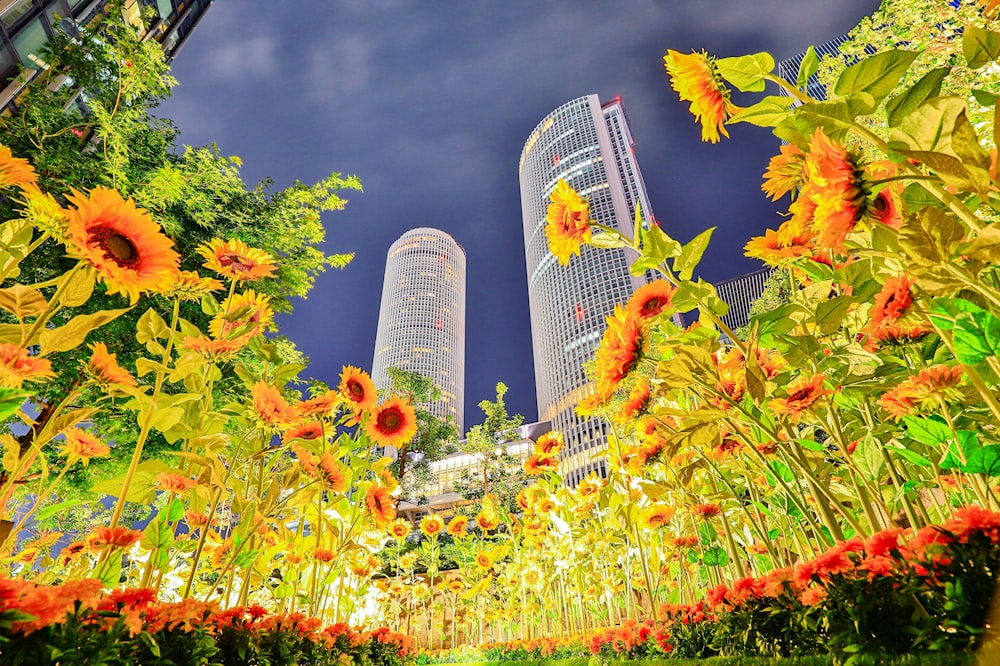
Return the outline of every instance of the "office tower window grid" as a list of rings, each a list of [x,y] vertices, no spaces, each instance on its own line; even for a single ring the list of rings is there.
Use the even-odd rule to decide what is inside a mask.
[[[373,381],[380,391],[389,387],[388,368],[396,367],[432,378],[442,391],[441,400],[426,406],[438,417],[453,417],[461,433],[464,425],[465,298],[466,259],[464,249],[449,235],[436,229],[418,228],[403,234],[390,248],[387,256],[372,372]]]
[[[624,250],[602,250],[586,247],[565,266],[560,266],[549,251],[544,231],[549,196],[561,178],[589,201],[591,218],[631,236],[636,202],[642,202],[645,220],[653,219],[632,150],[631,138],[620,99],[602,107],[596,94],[575,99],[559,107],[540,122],[526,141],[519,168],[539,420],[552,420],[554,429],[564,432],[565,444],[561,470],[568,484],[574,485],[593,469],[604,475],[606,462],[600,454],[606,449],[608,426],[599,419],[582,419],[575,414],[575,406],[590,390],[584,367],[593,357],[615,305],[625,301],[644,280],[631,277],[628,267],[631,259]]]
[[[728,313],[722,318],[727,327],[734,331],[739,328],[747,325],[749,321],[750,310],[753,304],[762,294],[767,280],[775,270],[771,268],[765,268],[720,282],[716,286],[718,295],[729,307]]]

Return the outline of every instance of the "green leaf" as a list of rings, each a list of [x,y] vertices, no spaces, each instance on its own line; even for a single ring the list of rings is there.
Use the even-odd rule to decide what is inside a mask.
[[[943,67],[931,70],[920,79],[916,84],[899,95],[895,96],[886,103],[886,110],[889,127],[895,127],[901,123],[904,118],[914,111],[922,104],[932,98],[936,97],[940,94],[941,84],[950,71],[950,67]]]
[[[39,343],[47,353],[68,351],[77,347],[83,343],[90,332],[113,320],[132,308],[99,311],[95,313],[75,316],[66,324],[57,328],[44,330],[39,337]]]
[[[29,392],[11,388],[4,387],[0,387],[0,422],[4,422],[17,412],[21,407],[33,394]]]
[[[989,445],[981,448],[974,452],[968,457],[967,464],[962,468],[964,472],[983,474],[987,476],[1000,476],[1000,445]]]
[[[974,315],[969,313],[962,313],[955,320],[953,331],[953,339],[956,359],[960,362],[967,365],[975,365],[984,361],[1000,352],[1000,319],[988,312],[983,311]]]
[[[797,89],[805,91],[807,88],[809,79],[818,72],[820,64],[820,60],[814,47],[811,44],[807,49],[802,60],[797,74],[796,85]]]
[[[106,587],[111,588],[119,586],[122,568],[122,557],[120,553],[112,553],[106,563],[99,570],[98,578],[104,583]]]
[[[726,566],[729,562],[729,556],[723,548],[719,546],[715,546],[708,549],[705,552],[703,561],[706,566]]]
[[[670,237],[657,225],[653,225],[645,234],[645,243],[643,247],[643,253],[647,259],[654,261],[656,266],[669,258],[676,257],[680,255],[682,248],[680,243]]]
[[[787,465],[779,461],[771,461],[769,466],[772,472],[787,483],[791,483],[795,481],[795,474]]]
[[[1000,263],[1000,224],[991,224],[980,231],[974,241],[961,251],[963,255],[989,263],[995,264]]]
[[[907,427],[906,435],[917,441],[930,446],[936,446],[952,438],[951,431],[942,418],[937,416],[926,418],[908,415],[902,418]]]
[[[834,89],[835,94],[844,97],[860,92],[869,93],[878,103],[892,92],[919,53],[914,51],[892,50],[873,55],[844,70],[837,82]]]
[[[928,167],[947,185],[962,191],[969,191],[984,195],[989,191],[990,183],[989,173],[985,168],[969,163],[965,163],[959,158],[945,153],[922,151],[899,150],[900,153],[912,158]]]
[[[964,28],[962,43],[963,54],[970,68],[976,70],[992,62],[1000,61],[1000,33],[994,32],[979,28],[968,23]]]
[[[169,337],[169,327],[165,321],[153,308],[149,308],[140,318],[136,326],[137,332],[137,339],[139,343],[144,344],[150,341],[160,339],[165,339]]]
[[[772,56],[764,51],[755,54],[736,57],[716,59],[715,64],[721,76],[734,87],[743,92],[762,92],[765,88],[765,76],[769,74],[774,70],[775,62]]]
[[[164,521],[158,518],[150,522],[145,528],[143,537],[141,541],[141,546],[148,550],[157,550],[168,549],[172,547],[174,543],[173,529]]]
[[[976,101],[981,105],[987,107],[993,106],[1000,97],[1000,94],[993,93],[982,90],[972,90],[971,94]]]
[[[953,253],[954,246],[965,237],[965,229],[954,217],[936,208],[927,207],[907,217],[897,234],[898,243],[912,264],[919,266],[929,266],[949,261]]]
[[[0,307],[14,315],[20,322],[26,317],[35,317],[43,313],[48,307],[48,303],[40,291],[21,284],[15,284],[10,287],[0,290]]]
[[[707,545],[715,542],[717,538],[717,532],[712,524],[706,520],[700,523],[697,531],[702,545]]]
[[[892,452],[910,463],[922,467],[930,467],[931,463],[929,459],[922,455],[908,449],[902,448],[897,449],[893,447]]]
[[[96,282],[96,270],[88,266],[80,271],[67,273],[59,282],[59,286],[62,290],[60,300],[60,305],[71,307],[78,307],[86,303],[92,295]]]
[[[967,105],[965,98],[952,96],[930,98],[905,117],[890,134],[890,145],[895,148],[905,150],[913,150],[951,154],[951,132],[960,115],[965,113]]]
[[[181,407],[158,407],[152,415],[151,422],[152,427],[162,432],[168,431],[178,423],[184,414],[184,409]]]
[[[185,509],[183,501],[176,497],[166,510],[167,520],[173,523],[179,520],[184,514]]]
[[[625,241],[619,234],[605,233],[596,233],[591,236],[591,241],[587,244],[595,247],[607,249],[618,248],[622,248],[628,246]]]
[[[682,247],[679,255],[674,260],[673,265],[673,269],[680,279],[686,281],[691,279],[693,272],[699,263],[710,241],[713,232],[715,231],[716,227],[711,227],[699,234],[693,239]]]
[[[957,447],[955,439],[948,441],[946,451],[939,463],[939,467],[946,470],[955,469],[964,469],[965,463],[962,462],[963,459],[967,461],[981,448],[977,434],[972,431],[962,430],[957,432]]]
[[[815,322],[820,333],[824,335],[829,335],[839,330],[849,309],[853,302],[853,298],[849,296],[841,296],[821,302],[817,306]]]
[[[789,113],[789,107],[794,100],[787,96],[767,96],[755,104],[742,109],[728,119],[727,124],[744,122],[763,127],[775,127],[787,118]]]
[[[50,505],[38,511],[34,520],[43,521],[55,514],[69,510],[84,504],[87,500],[79,499],[74,499]]]

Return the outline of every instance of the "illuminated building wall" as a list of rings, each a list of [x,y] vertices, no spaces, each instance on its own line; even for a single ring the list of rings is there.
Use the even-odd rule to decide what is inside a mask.
[[[380,391],[389,386],[388,369],[394,367],[417,372],[433,379],[442,391],[442,400],[427,406],[431,412],[442,418],[451,416],[458,425],[460,436],[464,431],[465,309],[466,279],[466,259],[464,249],[449,235],[436,229],[418,228],[407,232],[391,245],[387,256],[372,370],[373,381]]]
[[[552,421],[552,429],[563,432],[566,444],[562,458],[562,472],[568,484],[574,485],[593,469],[605,475],[605,460],[592,458],[606,448],[608,426],[599,419],[583,419],[575,415],[574,406],[591,390],[583,366],[592,359],[606,326],[605,318],[645,280],[631,277],[628,267],[633,258],[623,250],[583,248],[581,257],[572,257],[569,266],[560,266],[548,249],[544,228],[549,197],[559,179],[564,179],[590,203],[590,217],[601,224],[620,229],[631,238],[636,204],[640,202],[645,226],[653,219],[633,149],[633,140],[620,98],[602,106],[596,94],[569,101],[544,118],[530,134],[521,154],[519,171],[539,421]]]

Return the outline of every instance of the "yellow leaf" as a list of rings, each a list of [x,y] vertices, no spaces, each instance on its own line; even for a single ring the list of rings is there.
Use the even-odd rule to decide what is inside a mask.
[[[9,473],[13,473],[16,469],[20,456],[20,446],[14,436],[8,433],[0,434],[0,444],[2,444],[4,451],[2,461],[2,465],[4,470]]]
[[[37,290],[21,284],[16,284],[8,288],[0,290],[0,307],[12,313],[20,320],[30,316],[37,316],[46,311],[48,304],[43,295]]]
[[[45,353],[69,351],[82,344],[90,332],[111,321],[132,308],[114,310],[106,310],[74,317],[66,324],[60,327],[43,331],[39,337],[39,341]]]
[[[88,266],[87,267],[72,274],[68,274],[63,280],[69,279],[69,281],[63,289],[60,299],[60,304],[69,307],[77,307],[86,303],[90,298],[93,292],[96,281],[96,272],[92,267]]]

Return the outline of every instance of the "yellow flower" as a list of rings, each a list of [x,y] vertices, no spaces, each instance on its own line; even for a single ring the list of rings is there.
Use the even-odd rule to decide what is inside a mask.
[[[392,498],[384,487],[376,485],[370,485],[366,493],[365,500],[365,505],[377,525],[384,525],[391,521],[395,515],[395,508]]]
[[[428,537],[433,537],[441,532],[445,527],[443,518],[438,514],[430,514],[421,519],[420,530]]]
[[[177,298],[183,301],[200,301],[203,296],[215,291],[222,289],[224,285],[216,279],[204,277],[193,271],[180,271],[176,276],[172,285],[163,293],[166,297]]]
[[[265,251],[249,247],[239,239],[232,239],[225,241],[215,239],[198,247],[197,252],[207,259],[203,266],[233,280],[240,281],[251,281],[272,276],[277,267],[272,257]]]
[[[461,515],[455,515],[447,525],[447,533],[454,537],[466,536],[466,530],[469,520],[467,516]]]
[[[60,451],[69,456],[70,460],[80,459],[86,466],[93,457],[106,457],[110,455],[110,447],[88,432],[77,428],[72,428],[64,431],[65,441]]]
[[[92,355],[88,365],[89,374],[99,383],[105,386],[120,385],[120,386],[137,387],[136,381],[131,374],[117,363],[116,354],[110,354],[105,343],[97,342],[90,346]]]
[[[676,512],[675,508],[668,505],[657,503],[646,508],[641,515],[641,521],[643,526],[647,529],[654,529],[662,527],[666,525]]]
[[[115,190],[97,186],[88,196],[75,191],[66,198],[76,207],[67,211],[68,222],[67,231],[70,253],[85,260],[95,267],[101,280],[107,285],[108,293],[121,293],[128,296],[133,304],[137,301],[141,292],[163,292],[174,282],[179,267],[179,256],[172,248],[172,243],[162,232],[160,227],[145,210],[139,209],[131,199],[126,200]]]
[[[33,168],[26,159],[14,157],[8,147],[0,145],[0,188],[17,187],[22,188],[36,186],[37,177]]]
[[[401,518],[397,518],[388,524],[387,530],[390,536],[397,540],[402,541],[411,533],[411,525],[408,520]]]
[[[565,180],[560,179],[550,197],[550,203],[547,210],[545,231],[550,251],[557,259],[561,265],[568,265],[570,257],[574,254],[579,255],[582,245],[590,241],[591,234],[588,203],[581,198]]]
[[[0,385],[19,389],[24,381],[36,381],[56,377],[51,368],[51,364],[48,360],[30,355],[26,349],[11,343],[0,343]]]
[[[606,319],[608,326],[603,336],[595,356],[595,376],[598,395],[603,402],[611,397],[620,382],[635,368],[641,356],[643,339],[640,321],[634,314],[626,312],[622,306],[617,305],[613,314]]]
[[[411,440],[417,429],[415,409],[398,397],[392,397],[374,410],[370,419],[365,422],[365,432],[379,445],[396,447]]]
[[[723,123],[738,109],[730,100],[730,92],[719,77],[713,58],[704,52],[700,53],[683,54],[669,49],[664,58],[665,69],[671,78],[671,85],[678,94],[681,100],[690,102],[690,111],[702,125],[702,140],[717,143],[720,139],[720,133],[728,139],[729,135]]]
[[[352,366],[344,366],[340,378],[339,391],[360,410],[366,411],[374,408],[377,402],[377,394],[376,389],[368,373]]]
[[[213,318],[209,325],[209,331],[215,339],[249,340],[264,330],[272,322],[273,314],[267,296],[249,289],[224,300],[219,311]]]
[[[278,389],[264,382],[257,382],[251,390],[253,402],[253,411],[259,421],[266,427],[281,429],[295,424],[297,419],[293,409]]]

